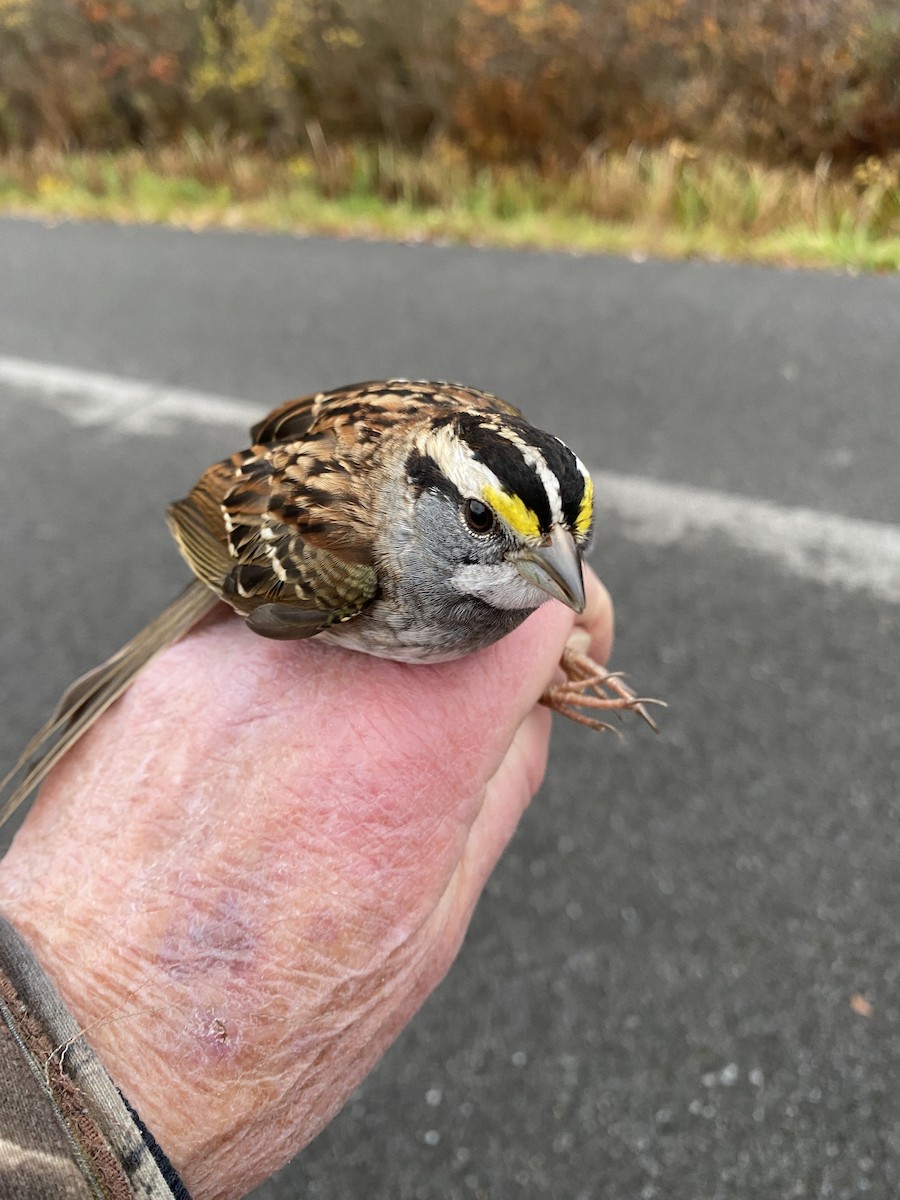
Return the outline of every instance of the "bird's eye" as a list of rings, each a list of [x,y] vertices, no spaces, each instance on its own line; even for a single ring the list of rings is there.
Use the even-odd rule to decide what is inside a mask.
[[[494,515],[492,509],[480,500],[472,498],[465,501],[464,510],[464,516],[467,524],[474,533],[484,534],[490,531],[494,525]]]

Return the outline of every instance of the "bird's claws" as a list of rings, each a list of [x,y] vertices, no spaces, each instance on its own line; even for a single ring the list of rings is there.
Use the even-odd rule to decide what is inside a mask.
[[[566,676],[565,681],[547,689],[541,697],[541,703],[571,720],[599,731],[609,730],[618,733],[614,727],[582,710],[608,710],[620,718],[623,711],[633,711],[657,733],[659,728],[644,706],[652,703],[666,708],[665,702],[654,698],[638,696],[623,682],[622,672],[609,672],[586,655],[567,649],[563,654],[560,664]]]

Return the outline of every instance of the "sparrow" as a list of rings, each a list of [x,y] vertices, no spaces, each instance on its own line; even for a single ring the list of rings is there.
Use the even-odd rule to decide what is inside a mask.
[[[0,825],[156,654],[184,634],[222,600],[260,636],[287,640],[313,638],[371,655],[411,663],[440,662],[467,655],[505,636],[550,597],[581,613],[585,604],[582,564],[594,528],[592,476],[564,442],[528,423],[518,409],[493,395],[461,384],[390,379],[305,395],[275,409],[251,430],[251,446],[209,466],[187,496],[169,506],[168,526],[195,579],[162,613],[112,657],[73,683],[0,786]],[[561,663],[565,679],[541,697],[550,708],[595,729],[611,728],[589,710],[633,710],[656,729],[644,705],[661,702],[637,697],[623,681],[585,656],[567,650]]]

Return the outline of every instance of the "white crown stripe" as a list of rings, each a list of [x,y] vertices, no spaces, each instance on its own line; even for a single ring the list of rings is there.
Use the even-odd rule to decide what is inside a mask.
[[[463,496],[480,497],[486,485],[499,489],[502,487],[500,480],[485,464],[477,460],[469,446],[455,435],[448,427],[444,426],[432,432],[426,440],[424,449],[436,462],[440,470],[458,489]]]
[[[442,426],[428,435],[422,450],[433,458],[441,471],[459,490],[465,496],[481,497],[486,486],[503,491],[505,487],[497,475],[482,461],[476,458],[474,450],[454,433],[450,426]],[[490,423],[491,429],[517,448],[525,463],[538,477],[546,495],[553,521],[560,524],[564,523],[560,488],[558,479],[539,450],[525,441],[515,430],[499,421]],[[585,477],[587,472],[582,468]]]

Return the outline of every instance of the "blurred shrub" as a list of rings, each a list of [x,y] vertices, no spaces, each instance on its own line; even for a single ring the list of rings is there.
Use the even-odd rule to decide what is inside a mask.
[[[7,147],[44,141],[56,145],[118,146],[129,142],[170,137],[180,130],[185,109],[179,94],[186,86],[185,64],[196,55],[199,43],[196,19],[186,20],[184,6],[173,0],[0,0],[0,140]]]
[[[363,137],[415,149],[434,141],[452,141],[477,163],[532,162],[547,170],[633,145],[700,144],[755,159],[811,165],[821,159],[852,164],[900,150],[900,12],[894,0],[428,0],[5,0],[0,0],[0,147],[8,149],[44,143],[67,148],[113,148],[133,144],[156,147],[191,136],[266,148],[281,155],[311,148],[321,169],[345,174],[336,144]],[[398,171],[385,160],[384,175]]]
[[[823,155],[847,161],[900,146],[900,11],[893,0],[582,0],[546,4],[537,0],[468,0],[461,13],[459,47],[462,67],[454,93],[455,128],[479,157],[543,157],[591,148],[595,154],[611,146],[657,145],[676,138],[771,161],[798,161],[810,165]]]

